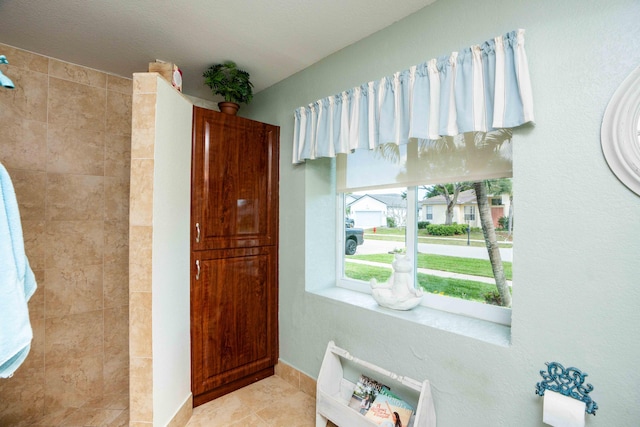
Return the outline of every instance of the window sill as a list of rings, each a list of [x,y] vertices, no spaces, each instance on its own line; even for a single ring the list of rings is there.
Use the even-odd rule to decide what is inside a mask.
[[[381,315],[399,318],[411,323],[441,330],[504,347],[509,347],[511,340],[511,328],[507,326],[433,309],[428,307],[420,306],[408,311],[401,311],[384,308],[379,306],[371,295],[347,289],[335,287],[309,292],[315,295],[349,305],[376,312]]]

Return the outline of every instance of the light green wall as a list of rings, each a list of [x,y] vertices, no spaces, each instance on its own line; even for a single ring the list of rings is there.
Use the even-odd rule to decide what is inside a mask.
[[[600,124],[608,101],[619,84],[640,62],[640,2],[635,0],[581,1],[574,0],[504,1],[443,0],[327,58],[259,94],[243,114],[281,126],[280,247],[280,358],[316,378],[327,342],[332,339],[358,356],[415,379],[431,379],[439,426],[542,426],[542,400],[533,394],[546,360],[584,369],[595,389],[592,395],[600,407],[597,417],[589,417],[587,426],[631,426],[640,423],[640,372],[636,358],[640,351],[640,233],[637,229],[640,199],[617,180],[607,166],[600,147]],[[504,347],[337,302],[305,292],[305,287],[323,287],[333,282],[333,198],[331,194],[331,161],[317,161],[298,166],[291,165],[293,110],[312,101],[518,28],[525,28],[537,123],[514,133],[514,191],[516,195],[517,229],[514,256],[514,294],[511,345]]]

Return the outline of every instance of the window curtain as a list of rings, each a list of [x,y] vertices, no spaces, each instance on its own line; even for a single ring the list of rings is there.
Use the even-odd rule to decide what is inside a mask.
[[[515,127],[534,120],[530,80],[524,44],[524,30],[520,29],[445,56],[438,57],[394,74],[319,100],[309,105],[295,109],[293,164],[321,157],[334,157],[339,153],[350,153],[357,149],[375,149],[378,145],[392,142],[402,146],[412,139],[436,140],[443,136],[454,136],[467,132],[486,132],[498,129]]]

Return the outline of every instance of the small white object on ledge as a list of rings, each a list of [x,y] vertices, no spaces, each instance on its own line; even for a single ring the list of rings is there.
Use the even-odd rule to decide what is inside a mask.
[[[409,258],[403,254],[396,254],[392,266],[394,270],[386,283],[382,284],[378,284],[375,278],[370,280],[370,285],[372,289],[372,294],[377,303],[381,306],[397,310],[409,310],[420,304],[422,300],[423,292],[421,289],[416,289],[414,285],[414,277],[412,273],[412,265]]]

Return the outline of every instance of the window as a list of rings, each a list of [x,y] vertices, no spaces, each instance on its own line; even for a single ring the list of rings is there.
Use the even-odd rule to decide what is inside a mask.
[[[511,193],[511,133],[492,139],[490,134],[461,136],[441,143],[431,141],[422,146],[416,140],[405,146],[384,147],[377,153],[363,152],[376,166],[359,170],[360,153],[356,152],[338,161],[337,169],[339,194],[338,221],[344,227],[346,211],[355,222],[353,230],[343,228],[345,249],[340,252],[338,286],[370,293],[369,279],[374,278],[380,283],[387,281],[392,272],[391,263],[398,252],[407,253],[412,261],[416,286],[424,290],[423,305],[510,325],[510,309],[503,306],[499,285],[511,295],[512,248],[513,230],[500,230],[495,210],[509,214],[513,197]],[[504,277],[496,279],[488,254],[483,229],[489,222],[496,230]],[[493,208],[492,199],[507,201],[507,205]],[[356,241],[355,252],[350,253],[346,245],[350,240]],[[422,204],[423,213],[430,224],[426,225],[419,208]],[[352,234],[361,232],[362,238],[360,242]],[[412,185],[398,185],[396,181],[407,182]],[[487,156],[479,162],[479,152]],[[478,203],[482,201],[485,208],[484,213]]]
[[[466,222],[475,221],[475,206],[471,206],[467,205],[465,206],[464,207],[464,219]]]

